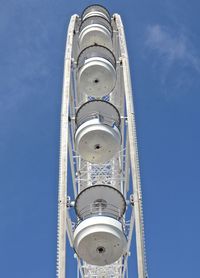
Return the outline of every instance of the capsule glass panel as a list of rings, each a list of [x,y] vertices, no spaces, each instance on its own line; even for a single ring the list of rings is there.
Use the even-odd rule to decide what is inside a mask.
[[[125,211],[126,207],[126,205],[124,197],[120,191],[113,187],[108,185],[98,184],[97,185],[91,186],[88,187],[80,192],[76,199],[75,204],[75,209],[76,213],[79,218],[79,219],[83,220],[92,216],[99,215],[109,216],[114,218],[117,219],[121,219]]]
[[[109,22],[111,17],[109,11],[104,7],[100,5],[90,5],[92,6],[88,6],[83,12],[81,18],[82,16],[82,20],[84,20],[89,17],[94,16],[100,16],[106,18]]]

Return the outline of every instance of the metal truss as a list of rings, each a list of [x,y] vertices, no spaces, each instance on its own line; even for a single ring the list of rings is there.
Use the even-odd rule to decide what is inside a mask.
[[[137,146],[135,119],[129,64],[123,25],[119,14],[114,14],[112,18],[114,52],[117,64],[117,83],[113,93],[103,99],[110,102],[116,106],[120,113],[121,119],[121,127],[122,141],[121,150],[116,154],[114,158],[104,164],[98,165],[90,163],[84,160],[76,153],[74,144],[75,124],[75,118],[76,112],[83,102],[90,100],[92,98],[77,94],[77,86],[76,82],[77,70],[78,41],[80,18],[76,15],[72,15],[68,30],[65,57],[61,118],[60,153],[59,183],[58,198],[58,222],[57,245],[57,278],[66,278],[66,266],[68,262],[66,259],[66,236],[68,236],[69,243],[73,248],[73,234],[75,226],[79,219],[73,218],[71,211],[73,208],[73,201],[82,189],[89,185],[102,184],[113,185],[123,194],[127,201],[127,207],[132,208],[129,220],[126,213],[123,218],[123,223],[124,231],[127,236],[127,248],[126,252],[118,261],[113,264],[101,267],[88,264],[77,257],[77,277],[88,278],[123,278],[128,277],[128,259],[130,253],[131,241],[134,234],[136,238],[136,246],[138,273],[138,278],[147,278],[144,237],[144,232],[141,188]],[[129,185],[132,176],[132,186]],[[68,172],[70,167],[70,177]],[[129,273],[131,269],[129,266]]]

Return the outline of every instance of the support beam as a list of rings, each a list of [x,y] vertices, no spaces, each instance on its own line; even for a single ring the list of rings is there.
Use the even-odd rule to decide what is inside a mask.
[[[130,72],[129,67],[128,53],[127,50],[124,30],[121,18],[118,14],[115,14],[114,17],[116,21],[116,25],[119,33],[119,41],[121,52],[121,56],[123,69],[123,73],[125,92],[126,106],[127,110],[128,124],[129,142],[130,152],[131,168],[133,183],[134,202],[135,222],[136,238],[137,258],[138,274],[138,278],[147,278],[145,257],[144,238],[143,223],[142,204],[142,200],[140,178],[140,174],[139,167],[137,146],[136,131],[134,110],[133,101]]]
[[[74,29],[77,15],[71,16],[71,18],[68,30],[66,46],[65,54],[63,86],[62,98],[61,117],[60,145],[59,178],[58,201],[58,213],[57,236],[57,278],[66,278],[66,217],[66,207],[67,185],[67,173],[68,151],[68,122],[69,106],[69,102],[71,75],[71,63],[72,49],[74,33]]]

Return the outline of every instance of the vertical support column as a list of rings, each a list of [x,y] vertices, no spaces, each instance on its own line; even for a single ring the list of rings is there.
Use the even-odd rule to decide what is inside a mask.
[[[131,169],[133,182],[134,204],[135,220],[136,240],[137,256],[138,274],[138,278],[147,278],[145,256],[144,236],[143,225],[142,200],[141,188],[140,179],[140,175],[138,159],[136,132],[135,119],[132,94],[131,81],[129,66],[128,56],[125,37],[124,30],[121,18],[118,14],[115,14],[115,18],[117,27],[119,34],[119,42],[120,46],[122,63],[123,67],[123,74],[125,91],[126,107],[127,109],[128,125],[129,143],[130,151]]]
[[[58,200],[58,213],[57,236],[57,278],[66,278],[66,217],[66,208],[67,186],[67,173],[68,151],[68,125],[69,103],[70,90],[71,72],[71,62],[73,39],[74,35],[74,31],[77,15],[72,15],[68,29],[66,46],[65,55],[64,68],[63,89],[62,96],[61,119],[60,144],[60,150],[59,173],[59,177]]]

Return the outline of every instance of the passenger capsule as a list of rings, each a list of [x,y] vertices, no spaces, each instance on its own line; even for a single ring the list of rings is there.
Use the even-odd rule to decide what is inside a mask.
[[[116,83],[116,68],[115,70],[116,65],[115,58],[112,52],[108,49],[104,47],[100,46],[93,46],[85,49],[81,52],[78,58],[78,74],[77,78],[78,90],[80,94],[85,94],[91,96],[97,97],[101,97],[110,94],[114,88]]]
[[[89,264],[94,265],[103,266],[111,264],[118,260],[125,252],[127,243],[122,224],[121,222],[113,218],[99,215],[88,218],[81,222],[76,228],[74,232],[74,248],[79,257]]]
[[[110,48],[108,49],[112,49],[112,28],[109,22],[104,18],[96,16],[97,17],[93,16],[93,17],[86,18],[81,24],[79,32],[79,46],[81,50],[89,46],[94,45],[100,45]]]
[[[75,133],[75,147],[77,152],[83,159],[92,163],[104,163],[112,158],[120,149],[121,143],[120,122],[120,118],[119,113],[115,106],[108,102],[101,100],[95,100],[84,103],[78,110],[76,114],[76,121],[77,129]]]

